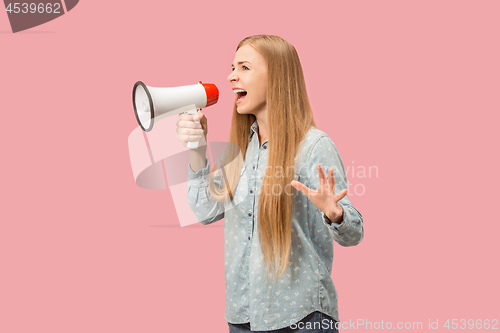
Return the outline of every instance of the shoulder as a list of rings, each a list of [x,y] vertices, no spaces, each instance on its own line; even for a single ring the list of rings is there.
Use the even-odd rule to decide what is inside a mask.
[[[302,157],[306,156],[307,159],[314,152],[326,150],[330,150],[335,147],[334,143],[328,135],[324,132],[312,126],[311,126],[303,140],[300,145],[301,145],[300,149]]]
[[[332,139],[324,132],[312,126],[307,132],[305,137],[299,146],[295,159],[297,174],[307,178],[311,173],[315,174],[316,170],[316,164],[319,163],[324,166],[334,166],[343,167],[339,153]]]
[[[319,129],[313,126],[312,125],[306,134],[306,138],[305,136],[304,140],[308,140],[317,139],[323,136],[327,136],[327,134]]]

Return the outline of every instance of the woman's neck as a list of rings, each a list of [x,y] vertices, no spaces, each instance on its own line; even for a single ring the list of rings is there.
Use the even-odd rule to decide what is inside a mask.
[[[267,115],[265,112],[262,117],[262,115],[257,115],[256,118],[258,125],[258,130],[259,146],[260,146],[268,139],[267,122]]]

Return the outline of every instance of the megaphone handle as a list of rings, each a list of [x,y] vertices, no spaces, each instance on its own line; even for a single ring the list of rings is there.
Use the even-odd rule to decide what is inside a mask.
[[[199,144],[199,140],[195,141],[193,141],[187,142],[187,148],[192,149],[197,149]],[[197,115],[198,109],[190,109],[190,110],[185,112],[185,113],[195,115],[196,113]],[[194,121],[201,125],[200,121],[198,120],[196,120]]]

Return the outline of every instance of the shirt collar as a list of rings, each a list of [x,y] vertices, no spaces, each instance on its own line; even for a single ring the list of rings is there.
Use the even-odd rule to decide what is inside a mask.
[[[249,140],[251,139],[254,133],[257,133],[258,128],[258,124],[256,120],[255,120],[253,124],[251,126],[251,131]]]

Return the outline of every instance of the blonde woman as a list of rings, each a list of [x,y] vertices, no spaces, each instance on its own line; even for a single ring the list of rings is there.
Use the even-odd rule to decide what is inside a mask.
[[[297,52],[291,44],[278,36],[258,35],[245,38],[238,45],[228,78],[231,88],[236,94],[227,148],[220,159],[222,168],[216,171],[206,158],[206,144],[190,152],[190,162],[188,166],[188,201],[199,222],[206,225],[224,218],[226,299],[225,318],[229,326],[229,332],[338,332],[335,324],[338,320],[337,293],[331,278],[333,257],[333,239],[343,246],[356,246],[363,238],[363,217],[353,206],[347,196],[347,181],[342,161],[333,141],[316,127],[306,91],[304,76]],[[197,115],[180,114],[177,126],[178,139],[185,145],[189,141],[201,138],[206,140],[208,129],[206,118],[200,111]],[[201,125],[194,123],[199,118]]]

